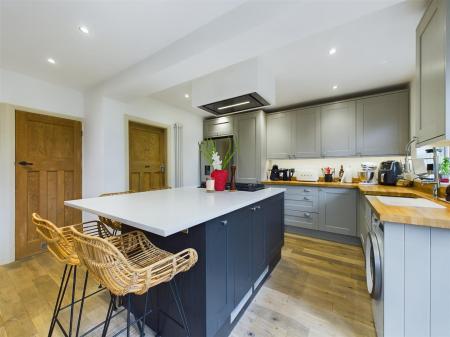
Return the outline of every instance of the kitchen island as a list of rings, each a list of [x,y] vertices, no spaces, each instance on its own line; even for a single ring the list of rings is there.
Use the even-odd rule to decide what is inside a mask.
[[[137,229],[143,230],[156,245],[171,252],[176,252],[186,248],[195,248],[200,256],[197,263],[191,270],[176,277],[187,316],[192,336],[199,337],[215,337],[228,336],[249,303],[280,259],[284,238],[284,188],[269,188],[254,192],[226,192],[206,193],[204,189],[194,188],[173,189],[70,201],[65,202],[65,205],[122,222],[126,231]],[[147,321],[148,325],[162,336],[186,336],[179,324],[178,312],[167,285],[163,284],[151,290],[151,306],[154,312]],[[133,310],[138,316],[143,311],[144,299],[138,299],[134,301]]]

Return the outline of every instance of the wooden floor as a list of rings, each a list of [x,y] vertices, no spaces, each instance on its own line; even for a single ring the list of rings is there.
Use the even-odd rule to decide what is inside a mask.
[[[298,337],[302,336],[315,337],[340,336],[344,337],[359,336],[375,337],[371,311],[371,302],[365,287],[363,251],[358,247],[287,234],[282,259],[251,304],[231,334],[232,337]],[[0,337],[16,337],[47,336],[48,327],[61,276],[62,268],[64,268],[47,253],[0,267]],[[90,298],[86,302],[83,318],[82,332],[103,320],[106,312],[108,295],[104,292]],[[124,318],[122,315],[111,323],[113,328],[123,324]],[[90,291],[96,290],[98,285],[90,281],[89,286]],[[68,311],[63,314],[62,321],[68,323]],[[53,336],[63,336],[56,328]],[[80,282],[84,273],[79,271]]]

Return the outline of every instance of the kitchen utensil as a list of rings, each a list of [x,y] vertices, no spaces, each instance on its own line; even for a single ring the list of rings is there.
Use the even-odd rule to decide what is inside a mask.
[[[275,181],[276,181],[280,180],[280,171],[278,167],[278,165],[273,165],[271,170],[270,179],[270,180]]]

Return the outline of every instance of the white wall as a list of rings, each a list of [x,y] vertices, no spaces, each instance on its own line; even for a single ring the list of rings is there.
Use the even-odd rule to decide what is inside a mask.
[[[15,235],[14,218],[15,200],[14,196],[15,184],[14,164],[15,152],[14,129],[15,122],[14,117],[14,108],[5,104],[0,104],[0,226],[1,230],[0,241],[0,265],[14,260],[14,249]]]
[[[84,116],[83,95],[81,92],[68,88],[62,87],[21,74],[0,68],[0,102],[3,102],[18,106],[26,107],[53,113],[74,116],[80,118]]]
[[[128,119],[171,127],[176,123],[183,124],[184,174],[184,185],[193,186],[199,183],[198,143],[202,137],[202,118],[157,101],[148,98],[129,103],[124,103],[103,97],[102,93],[94,90],[84,94],[72,89],[59,86],[0,68],[0,224],[2,231],[0,238],[0,265],[14,260],[14,232],[15,224],[14,214],[15,186],[14,163],[15,153],[14,136],[14,108],[20,108],[32,112],[63,116],[83,120],[83,197],[95,196],[108,191],[121,191],[128,188],[128,174],[127,123]],[[174,163],[173,151],[169,148],[169,185],[173,186],[174,178],[173,170],[170,170]],[[168,146],[172,145],[170,138]]]
[[[85,166],[84,197],[90,197],[106,192],[122,191],[128,189],[128,121],[132,120],[168,128],[168,182],[169,186],[174,186],[174,155],[172,137],[172,128],[175,123],[183,124],[183,148],[184,152],[183,179],[185,186],[194,186],[199,184],[199,164],[198,143],[202,137],[202,117],[187,113],[159,101],[148,98],[138,100],[127,104],[107,98],[106,97],[86,97],[86,124],[84,132],[84,147],[90,149],[85,151]],[[91,125],[103,125],[100,131]]]

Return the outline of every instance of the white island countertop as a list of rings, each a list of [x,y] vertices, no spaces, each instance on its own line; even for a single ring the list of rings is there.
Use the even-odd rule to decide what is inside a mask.
[[[223,215],[284,192],[285,188],[268,188],[253,192],[240,191],[232,192],[227,191],[221,192],[207,193],[205,189],[193,187],[178,188],[120,195],[65,201],[65,205],[71,207],[118,221],[132,227],[166,237]]]

